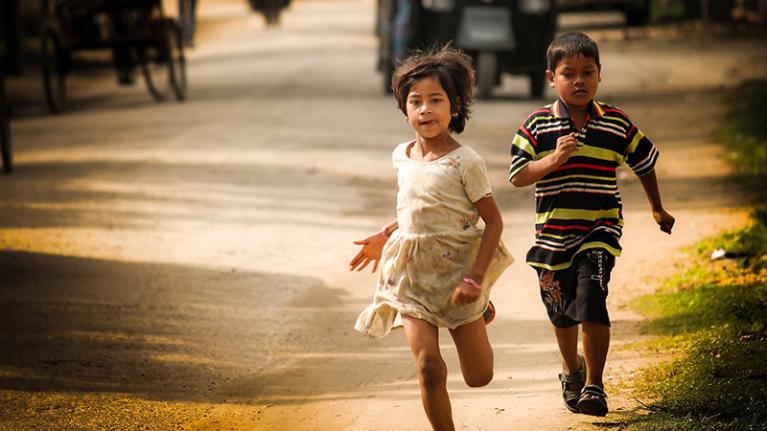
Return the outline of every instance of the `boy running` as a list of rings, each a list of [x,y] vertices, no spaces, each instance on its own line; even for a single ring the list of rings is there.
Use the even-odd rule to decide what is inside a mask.
[[[620,193],[617,186],[616,168],[625,161],[639,177],[651,206],[653,216],[662,231],[670,234],[675,220],[662,206],[654,168],[658,155],[657,149],[621,110],[593,99],[599,85],[601,67],[598,48],[595,42],[582,33],[566,33],[553,40],[547,51],[548,69],[546,73],[550,86],[556,90],[559,99],[528,116],[515,135],[511,149],[510,181],[516,188],[536,184],[536,241],[527,254],[527,263],[538,271],[541,296],[554,330],[563,363],[563,372],[559,375],[566,407],[573,412],[604,416],[608,410],[602,377],[610,342],[610,322],[606,306],[610,273],[621,250],[619,242],[623,224]],[[582,325],[583,356],[578,354],[578,325]]]

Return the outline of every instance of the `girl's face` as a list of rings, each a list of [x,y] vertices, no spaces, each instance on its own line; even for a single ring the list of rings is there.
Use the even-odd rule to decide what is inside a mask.
[[[407,120],[418,136],[427,139],[437,138],[447,134],[451,118],[451,105],[446,93],[436,76],[422,78],[414,84],[409,91],[406,104],[407,108]]]

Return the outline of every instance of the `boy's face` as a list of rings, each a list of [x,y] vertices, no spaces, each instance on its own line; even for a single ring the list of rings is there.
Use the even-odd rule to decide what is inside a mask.
[[[600,70],[594,59],[577,53],[577,55],[564,58],[558,62],[554,71],[547,70],[546,74],[549,81],[549,85],[556,90],[558,96],[566,105],[570,110],[574,109],[579,110],[586,109],[596,93],[600,79]]]
[[[451,106],[450,101],[445,91],[436,77],[432,76],[421,79],[413,84],[409,91],[406,102],[408,122],[418,135],[428,139],[435,138],[447,133],[451,119]]]

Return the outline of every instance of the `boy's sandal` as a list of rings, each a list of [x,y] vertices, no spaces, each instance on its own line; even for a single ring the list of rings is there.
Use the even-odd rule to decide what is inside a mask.
[[[494,319],[496,314],[495,308],[492,302],[493,301],[489,301],[487,307],[483,313],[483,318],[486,325],[490,324]]]
[[[564,403],[568,410],[575,413],[579,412],[577,405],[580,399],[582,390],[584,386],[586,379],[585,361],[583,355],[578,355],[579,363],[579,370],[571,374],[559,373],[559,379],[562,384],[562,392]]]
[[[583,387],[580,398],[577,404],[577,407],[581,413],[596,416],[606,416],[608,409],[606,398],[607,396],[601,387],[594,385],[588,385]]]

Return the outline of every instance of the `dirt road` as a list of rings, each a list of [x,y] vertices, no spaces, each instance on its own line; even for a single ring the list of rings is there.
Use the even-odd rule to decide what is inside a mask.
[[[151,102],[143,88],[118,88],[109,74],[90,84],[74,78],[71,111],[51,117],[28,105],[13,123],[17,171],[0,179],[0,411],[2,430],[214,429],[259,430],[423,430],[429,428],[420,406],[417,378],[401,331],[379,341],[366,340],[351,329],[356,315],[372,297],[374,277],[367,273],[347,273],[346,264],[355,251],[351,243],[394,217],[395,182],[388,158],[393,147],[411,135],[392,98],[380,95],[380,76],[374,72],[373,1],[298,1],[285,16],[281,28],[269,29],[238,0],[209,0],[200,3],[200,38],[189,59],[190,99],[182,104]],[[604,67],[599,97],[628,111],[663,153],[658,168],[665,205],[679,220],[671,238],[656,231],[638,181],[627,173],[621,178],[627,226],[610,296],[616,338],[606,373],[613,409],[633,407],[616,384],[630,375],[642,361],[620,346],[638,339],[637,318],[623,307],[628,299],[652,290],[654,281],[684,256],[679,250],[705,235],[744,222],[740,199],[722,180],[727,171],[714,136],[724,113],[724,90],[748,76],[767,76],[767,52],[762,40],[732,39],[713,42],[661,30],[626,41],[608,32],[598,33]],[[461,142],[477,149],[488,161],[491,180],[506,223],[504,240],[518,261],[501,279],[492,294],[499,315],[489,329],[496,356],[496,380],[484,389],[470,389],[463,385],[449,337],[443,341],[457,426],[467,430],[581,430],[594,420],[567,413],[559,401],[556,348],[539,299],[533,271],[520,262],[533,237],[533,190],[513,190],[505,181],[509,140],[524,115],[543,102],[525,100],[527,81],[508,79],[497,100],[479,102]]]

